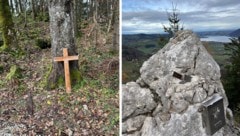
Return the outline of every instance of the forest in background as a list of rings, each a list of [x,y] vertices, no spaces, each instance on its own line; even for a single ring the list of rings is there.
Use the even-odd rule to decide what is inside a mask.
[[[74,24],[76,52],[79,56],[78,64],[81,75],[80,81],[73,85],[71,94],[66,94],[65,89],[64,81],[58,79],[58,86],[51,89],[47,88],[49,74],[52,68],[51,39],[49,26],[50,21],[48,0],[9,0],[9,8],[11,15],[6,18],[12,18],[13,22],[12,28],[15,32],[15,41],[9,45],[8,49],[4,51],[4,38],[0,38],[0,46],[3,50],[0,53],[0,57],[1,61],[0,66],[0,106],[0,135],[10,133],[17,135],[114,135],[118,135],[119,131],[119,102],[118,89],[119,78],[118,68],[119,62],[118,58],[119,42],[119,1],[113,0],[88,0],[84,2],[76,0],[65,0],[66,4],[69,2],[74,5]],[[0,4],[3,4],[4,0],[0,0]],[[29,110],[29,104],[33,108]],[[3,34],[3,28],[0,33]],[[4,9],[0,6],[0,10]],[[70,9],[63,9],[67,11]]]

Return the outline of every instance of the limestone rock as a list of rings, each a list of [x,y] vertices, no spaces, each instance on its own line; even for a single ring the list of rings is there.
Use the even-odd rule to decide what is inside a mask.
[[[183,32],[179,32],[175,37],[171,39],[167,45],[162,49],[150,58],[148,61],[144,62],[144,63],[140,70],[141,76],[142,79],[148,84],[149,84],[155,80],[153,79],[158,79],[163,77],[167,75],[176,69],[177,69],[181,70],[183,74],[184,73],[190,75],[198,75],[207,79],[219,79],[221,75],[220,74],[220,69],[218,65],[202,45],[201,41],[200,40],[195,34],[190,31],[185,31]]]
[[[207,94],[205,90],[202,88],[194,88],[196,89],[195,94],[193,98],[193,102],[196,103],[201,102],[207,98]]]
[[[171,97],[172,103],[172,110],[178,113],[182,112],[182,111],[186,110],[189,104],[183,97],[180,93],[175,93],[175,95],[173,95],[172,99]]]
[[[122,94],[123,112],[122,118],[123,124],[123,136],[139,136],[141,135],[146,136],[208,136],[202,122],[201,103],[216,94],[218,94],[223,97],[224,105],[224,112],[227,113],[228,101],[220,79],[221,75],[219,66],[209,54],[202,44],[199,38],[192,31],[179,31],[164,47],[146,61],[143,64],[140,70],[140,78],[135,82],[131,82],[124,85],[122,89],[123,95]],[[231,136],[237,135],[235,131],[229,131],[233,129],[230,122],[226,117],[227,125],[216,132],[213,136]],[[173,77],[173,72],[176,72],[182,75],[181,78],[177,78]]]
[[[153,99],[153,95],[150,90],[150,89],[145,88],[141,88],[138,84],[134,82],[129,82],[131,83],[128,83],[122,87],[124,91],[123,94],[122,98],[123,106],[123,120],[127,119],[129,116],[133,117],[137,115],[148,113],[155,108],[157,104],[156,103]]]
[[[123,126],[123,131],[122,129],[123,133],[129,132],[127,133],[140,130],[143,124],[144,119],[145,121],[146,116],[140,115],[141,116],[137,116],[129,119],[124,122],[122,126]]]

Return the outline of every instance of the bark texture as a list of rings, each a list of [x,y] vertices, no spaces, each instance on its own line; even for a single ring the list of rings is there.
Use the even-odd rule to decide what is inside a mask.
[[[78,54],[76,52],[76,50],[74,36],[75,35],[74,26],[74,19],[73,14],[74,16],[73,4],[72,0],[50,0],[49,3],[50,26],[51,40],[52,50],[51,48],[52,57],[56,57],[63,56],[63,48],[68,48],[68,53],[70,56]],[[53,62],[52,72],[49,76],[48,89],[52,89],[63,83],[62,81],[64,77],[64,68],[63,63],[55,62]],[[80,80],[80,74],[78,68],[78,62],[76,61],[70,61],[70,66],[71,80],[75,82],[75,81]]]
[[[16,38],[15,39],[16,35],[15,32],[13,28],[14,26],[12,19],[12,15],[11,14],[9,5],[8,0],[0,0],[0,28],[2,32],[2,35],[4,43],[2,47],[1,46],[2,50],[4,50],[11,47],[11,48],[17,45]],[[13,48],[12,50],[14,50]]]

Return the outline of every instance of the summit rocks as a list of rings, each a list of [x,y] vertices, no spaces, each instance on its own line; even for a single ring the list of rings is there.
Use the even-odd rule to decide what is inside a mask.
[[[146,61],[145,61],[140,70],[140,76],[136,82],[131,82],[123,85],[123,97],[122,95],[123,103],[123,114],[122,118],[123,122],[123,136],[139,136],[141,135],[148,136],[208,136],[202,122],[201,103],[216,94],[217,94],[223,97],[224,105],[224,112],[231,115],[231,111],[228,107],[228,101],[220,79],[221,75],[219,66],[203,46],[199,38],[191,31],[186,30],[184,31],[179,31],[174,37],[170,39],[169,43]],[[232,136],[237,135],[231,123],[232,117],[226,118],[227,124],[212,136]],[[182,75],[183,79],[180,79],[173,77],[173,72],[176,72]]]

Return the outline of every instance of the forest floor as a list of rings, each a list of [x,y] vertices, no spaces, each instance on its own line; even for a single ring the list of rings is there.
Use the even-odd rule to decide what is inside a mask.
[[[51,48],[41,49],[36,46],[36,39],[50,39],[48,23],[43,22],[28,24],[27,28],[20,25],[18,28],[18,42],[24,53],[20,54],[16,51],[0,53],[1,64],[0,65],[0,135],[6,134],[19,135],[41,135],[62,136],[99,135],[119,135],[119,97],[118,53],[112,53],[110,50],[112,34],[104,35],[99,34],[99,38],[96,41],[95,46],[91,35],[82,35],[82,38],[77,38],[77,44],[79,56],[79,64],[83,79],[79,84],[72,86],[72,92],[68,95],[65,90],[65,86],[60,87],[53,90],[46,90],[45,86],[46,82],[46,78],[52,63]],[[34,114],[30,115],[27,108],[29,101],[31,91],[34,105]]]

